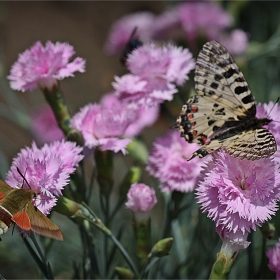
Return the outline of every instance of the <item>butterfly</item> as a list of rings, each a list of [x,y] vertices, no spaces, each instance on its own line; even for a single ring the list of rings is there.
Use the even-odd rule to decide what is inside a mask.
[[[248,85],[242,73],[239,69],[231,55],[226,48],[216,41],[206,42],[198,56],[195,71],[195,87],[197,94],[189,99],[183,106],[175,125],[187,141],[197,143],[202,147],[195,151],[189,160],[197,156],[201,158],[221,148],[225,149],[228,154],[241,159],[256,160],[268,157],[276,152],[277,148],[274,136],[266,129],[262,126],[269,124],[272,120],[265,118],[260,119],[256,117],[256,105]]]

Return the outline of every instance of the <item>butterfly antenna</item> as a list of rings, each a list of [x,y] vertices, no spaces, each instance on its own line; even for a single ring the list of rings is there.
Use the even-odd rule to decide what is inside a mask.
[[[274,103],[274,104],[269,112],[267,117],[269,118],[270,115],[274,108],[277,103],[279,103],[280,97],[278,97]]]
[[[22,177],[24,182],[22,183],[26,182],[26,183],[30,189],[31,189],[31,188],[28,182],[25,177],[22,173],[18,167],[17,166],[17,170],[21,177]]]
[[[136,25],[133,29],[128,41],[127,46],[132,39],[136,32],[138,27]]]

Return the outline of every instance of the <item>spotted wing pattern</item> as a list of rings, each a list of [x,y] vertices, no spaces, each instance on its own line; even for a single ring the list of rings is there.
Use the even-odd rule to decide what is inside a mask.
[[[272,120],[266,119],[259,119],[255,117],[256,111],[256,107],[255,102],[248,85],[243,75],[234,61],[232,57],[225,47],[214,40],[205,44],[198,56],[195,72],[195,86],[197,94],[188,100],[183,107],[180,115],[177,119],[177,127],[188,142],[195,142],[203,146],[194,153],[191,159],[196,156],[203,157],[212,152],[220,148],[226,149],[228,153],[236,157],[254,160],[272,155],[276,150],[276,145],[274,137],[270,132],[261,126],[268,124]]]

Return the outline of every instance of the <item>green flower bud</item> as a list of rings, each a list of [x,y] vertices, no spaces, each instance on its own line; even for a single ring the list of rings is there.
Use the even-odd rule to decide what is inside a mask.
[[[146,147],[142,141],[135,139],[133,139],[131,143],[127,146],[127,150],[130,156],[131,156],[141,163],[146,164],[147,164],[148,160],[148,151]]]
[[[121,267],[115,267],[115,270],[120,280],[121,279],[133,279],[134,275],[132,271],[127,268]]]
[[[168,255],[170,251],[173,242],[173,238],[171,237],[160,240],[156,243],[152,249],[149,255],[149,257],[154,256],[158,257],[162,257]]]

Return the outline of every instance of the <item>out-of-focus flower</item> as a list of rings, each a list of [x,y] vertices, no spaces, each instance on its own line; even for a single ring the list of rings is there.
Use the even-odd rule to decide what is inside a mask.
[[[276,274],[276,279],[280,279],[280,237],[277,243],[276,243],[274,247],[268,249],[267,254],[267,256],[269,260],[268,266],[270,270],[274,271]]]
[[[152,38],[156,40],[170,40],[170,38],[175,39],[176,39],[176,35],[178,32],[181,38],[182,36],[182,31],[181,24],[180,20],[178,16],[178,10],[177,6],[172,9],[166,11],[162,14],[156,17],[151,27],[152,29]]]
[[[280,198],[279,175],[279,168],[272,158],[265,158],[254,161],[243,159],[235,158],[222,151],[217,151],[213,156],[212,160],[208,162],[201,174],[201,180],[198,184],[197,193],[197,198],[204,212],[207,212],[209,217],[215,221],[217,230],[220,235],[223,231],[235,233],[240,232],[244,234],[252,229],[255,229],[274,215],[277,210],[277,202]]]
[[[10,75],[8,77],[12,89],[21,91],[32,90],[38,86],[42,88],[46,88],[50,89],[57,84],[57,80],[61,80],[69,76],[73,76],[75,71],[84,72],[85,70],[85,60],[79,57],[75,58],[71,63],[70,60],[75,53],[73,47],[67,43],[62,43],[58,42],[54,44],[48,40],[45,47],[38,41],[29,49],[20,54],[18,59],[14,64],[11,69]]]
[[[47,105],[45,106],[40,108],[35,111],[32,116],[31,130],[33,135],[35,138],[37,143],[39,144],[50,143],[57,140],[61,140],[65,137],[61,129],[59,128],[53,112],[51,108]]]
[[[141,132],[145,127],[150,126],[156,121],[159,115],[159,110],[160,110],[159,106],[156,106],[148,108],[143,107],[135,108],[131,108],[125,105],[122,105],[127,113],[127,114],[131,116],[131,120],[130,123],[126,129],[124,133],[125,136],[130,136],[132,137],[137,135],[141,133]],[[101,104],[105,107],[109,109],[121,103],[120,101],[114,93],[110,93],[112,94],[106,94],[101,100]]]
[[[180,134],[176,131],[170,131],[164,136],[156,140],[150,153],[147,169],[151,175],[157,178],[160,182],[160,188],[164,191],[170,191],[189,192],[193,191],[196,185],[198,176],[200,173],[203,160],[195,158],[190,161],[188,161],[194,151],[198,150],[198,145],[193,143],[193,144],[188,143],[184,138],[180,137]]]
[[[248,35],[243,30],[239,29],[233,29],[230,34],[223,33],[220,37],[215,39],[217,40],[221,43],[228,49],[230,53],[235,54],[237,55],[242,53],[247,49],[248,45]]]
[[[149,211],[154,207],[157,202],[156,193],[155,195],[155,190],[151,188],[145,184],[141,183],[136,183],[132,184],[127,194],[127,202],[125,203],[126,207],[133,211],[134,212],[145,212]]]
[[[169,45],[158,49],[154,44],[148,44],[140,47],[133,51],[128,57],[127,62],[127,66],[131,73],[120,77],[116,77],[113,85],[120,100],[132,106],[137,107],[142,106],[149,107],[157,105],[167,100],[173,100],[173,94],[177,92],[175,84],[182,85],[188,78],[188,73],[194,68],[195,63],[190,52],[186,49]]]
[[[134,35],[135,39],[139,37],[141,41],[145,41],[150,39],[151,26],[152,26],[155,16],[150,12],[140,12],[132,14],[123,17],[114,24],[111,29],[106,43],[105,45],[105,49],[108,53],[113,54],[120,54],[125,48],[131,37],[134,28],[137,28],[136,32]]]
[[[72,127],[78,130],[82,133],[85,142],[85,146],[89,148],[94,148],[98,146],[103,151],[107,150],[111,150],[115,152],[121,151],[124,153],[126,153],[125,147],[132,141],[130,139],[122,138],[125,134],[126,130],[133,120],[134,116],[130,114],[122,104],[116,102],[115,106],[110,107],[106,107],[99,104],[89,104],[84,107],[77,113],[73,117],[71,123]]]
[[[209,1],[195,1],[193,2],[189,2],[178,5],[178,16],[181,22],[182,27],[186,34],[189,43],[193,46],[196,41],[198,36],[203,35],[209,40],[217,39],[218,34],[223,31],[227,28],[231,26],[232,22],[231,16],[219,6],[219,5]]]
[[[46,144],[40,149],[33,142],[31,148],[28,147],[21,150],[13,160],[10,170],[7,175],[6,181],[12,188],[19,188],[21,187],[34,189],[38,195],[34,201],[34,205],[45,214],[48,214],[53,206],[55,205],[57,200],[55,196],[61,196],[63,187],[69,183],[69,176],[74,172],[77,165],[83,158],[82,151],[82,147],[76,146],[75,142],[63,141],[55,141],[51,144]],[[26,185],[18,171],[17,168],[21,171],[29,185],[29,186]]]

